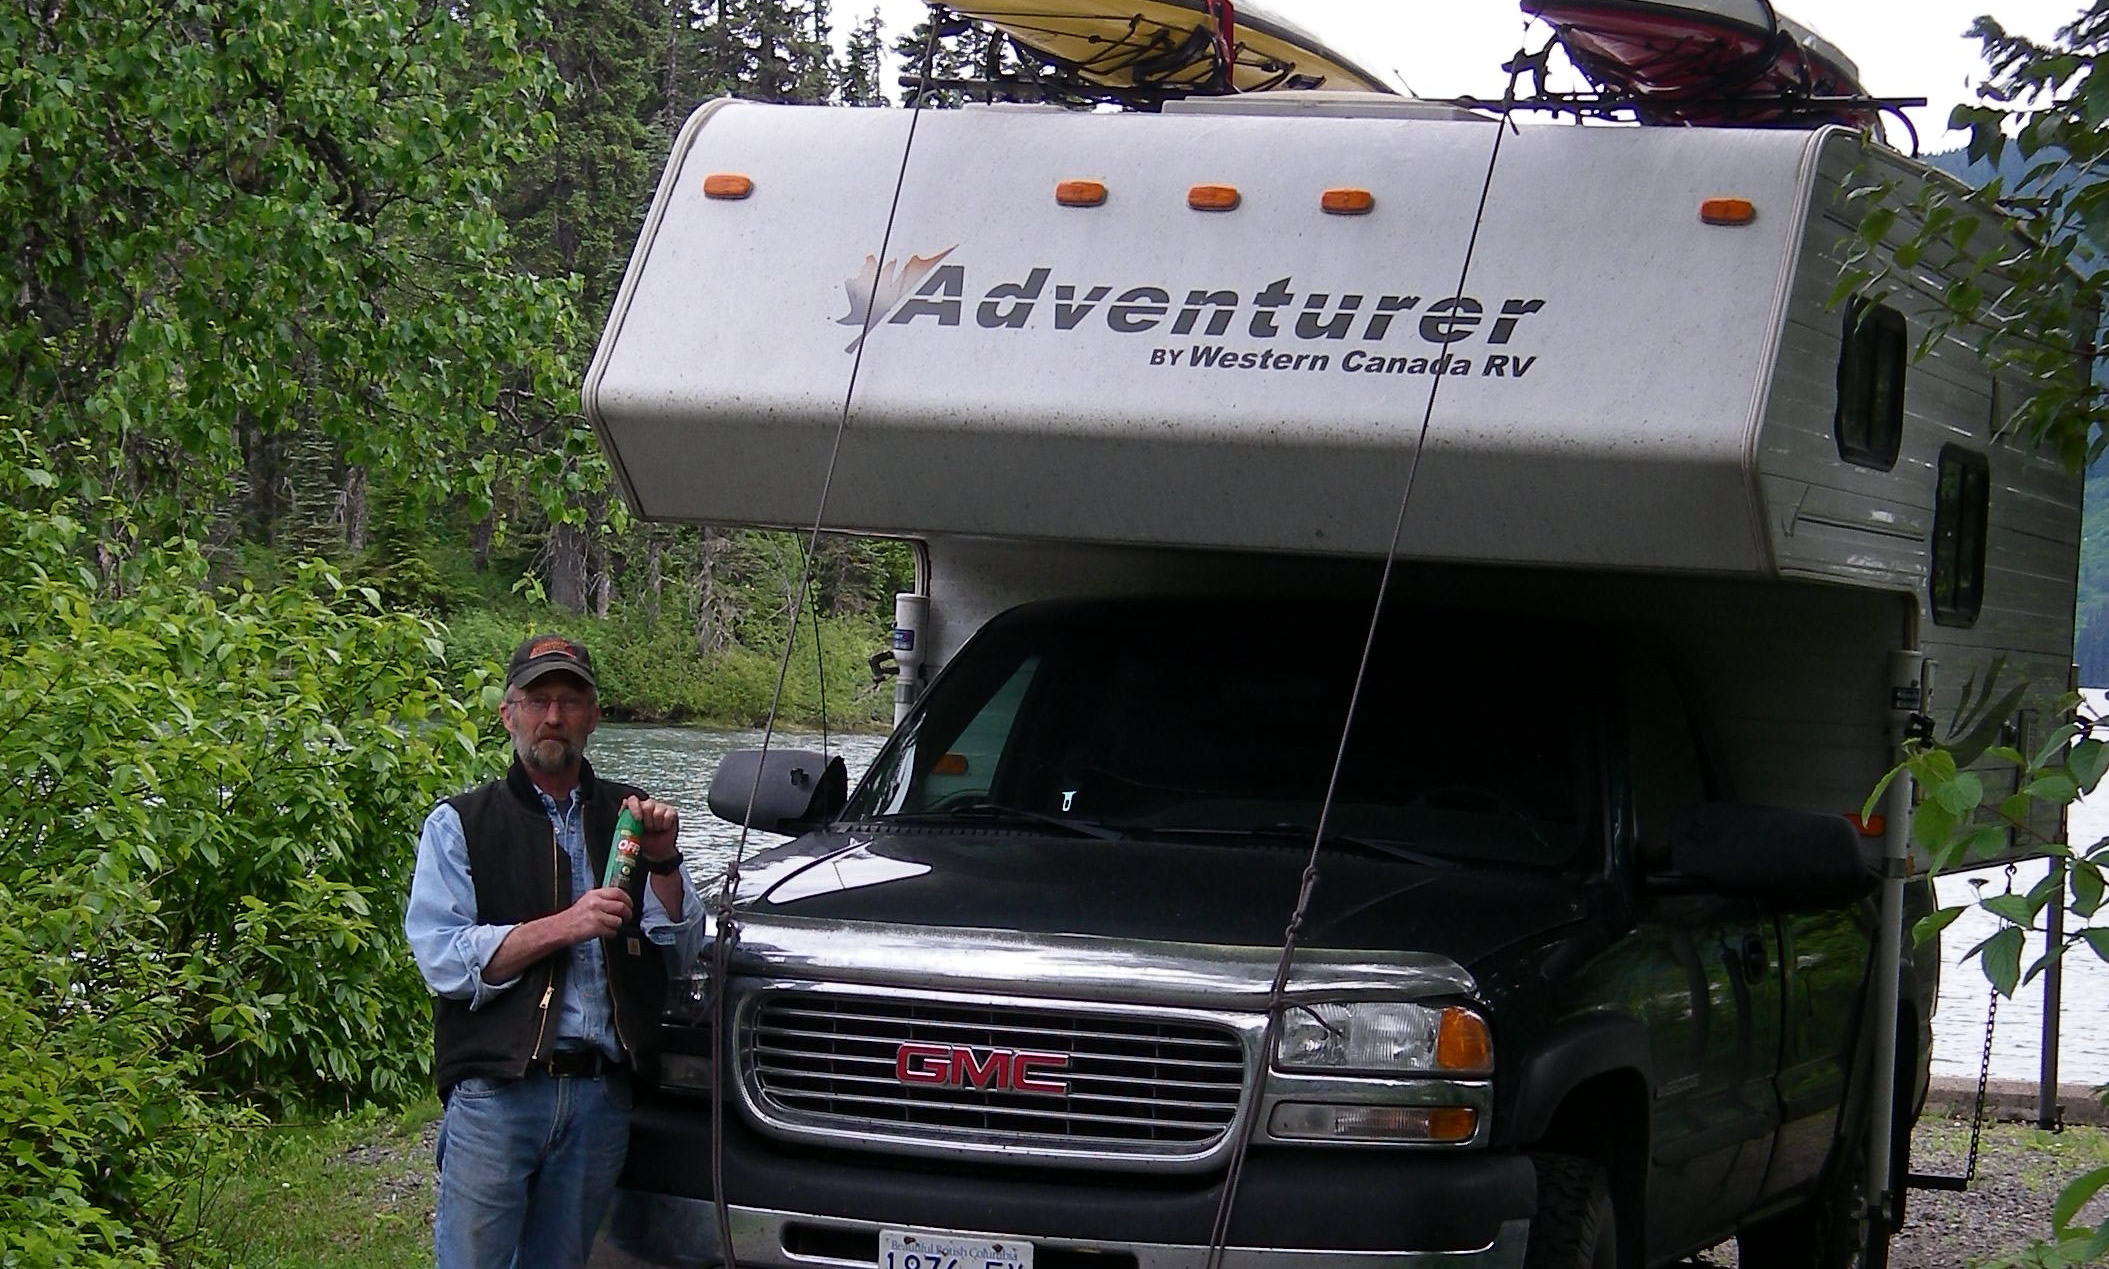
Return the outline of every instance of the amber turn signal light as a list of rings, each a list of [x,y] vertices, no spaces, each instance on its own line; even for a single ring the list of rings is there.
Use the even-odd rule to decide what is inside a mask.
[[[1443,1107],[1429,1109],[1427,1119],[1427,1139],[1439,1142],[1459,1142],[1468,1141],[1475,1135],[1477,1124],[1477,1110],[1466,1107]]]
[[[1371,212],[1374,206],[1374,196],[1369,190],[1357,188],[1333,188],[1322,192],[1321,207],[1325,213],[1333,215],[1365,215]]]
[[[703,190],[707,198],[725,200],[740,200],[750,196],[754,188],[753,180],[742,173],[713,173],[706,176],[703,183]]]
[[[1444,1010],[1438,1025],[1436,1049],[1436,1065],[1442,1070],[1460,1072],[1490,1072],[1493,1068],[1491,1034],[1484,1019],[1469,1009],[1453,1006]]]
[[[1241,195],[1235,186],[1215,184],[1198,184],[1189,188],[1188,205],[1195,210],[1222,212],[1234,210],[1240,205]]]
[[[1703,200],[1700,206],[1700,217],[1704,223],[1712,225],[1734,226],[1747,225],[1756,219],[1755,205],[1748,199],[1736,197],[1717,197]]]
[[[1096,207],[1104,204],[1109,196],[1105,182],[1094,180],[1066,180],[1058,183],[1055,190],[1055,199],[1059,205],[1073,207]]]
[[[969,760],[965,755],[954,752],[948,752],[939,757],[931,767],[931,774],[939,776],[961,776],[969,773]]]

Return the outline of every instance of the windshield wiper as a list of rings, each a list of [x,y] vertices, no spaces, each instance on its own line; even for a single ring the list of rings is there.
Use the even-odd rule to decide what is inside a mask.
[[[1371,854],[1439,869],[1456,868],[1456,861],[1420,851],[1393,840],[1332,832],[1327,832],[1324,844],[1326,848],[1347,847]],[[1279,823],[1249,828],[1209,828],[1170,826],[1154,826],[1140,831],[1149,836],[1206,836],[1310,841],[1316,831],[1315,826],[1289,823]]]
[[[885,822],[895,822],[981,820],[997,823],[1008,822],[1012,824],[1030,823],[1060,830],[1068,835],[1108,841],[1122,840],[1127,836],[1123,832],[1093,821],[1070,818],[989,801],[983,801],[934,811],[902,813],[881,817]]]

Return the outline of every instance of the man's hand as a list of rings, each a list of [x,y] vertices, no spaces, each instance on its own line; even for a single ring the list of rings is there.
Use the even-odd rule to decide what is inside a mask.
[[[619,887],[603,887],[586,892],[563,914],[569,921],[566,946],[590,940],[613,935],[631,915],[632,907],[629,896]]]
[[[619,930],[632,911],[630,897],[619,888],[607,887],[588,891],[565,910],[514,926],[482,969],[482,979],[492,985],[508,982],[544,956],[593,939],[611,936]]]
[[[640,852],[647,861],[663,861],[676,854],[679,829],[679,813],[674,807],[653,799],[630,796],[623,805],[640,820],[643,830],[640,836]],[[650,887],[669,919],[679,921],[682,917],[684,900],[682,879],[673,873],[651,875]]]
[[[675,852],[679,829],[679,813],[674,807],[651,798],[640,798],[633,795],[625,800],[624,807],[637,817],[642,827],[640,842],[642,855],[648,860],[664,860]]]

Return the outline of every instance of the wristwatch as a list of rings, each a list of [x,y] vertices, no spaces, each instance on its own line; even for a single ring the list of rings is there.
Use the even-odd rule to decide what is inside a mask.
[[[682,853],[677,849],[664,858],[656,859],[641,857],[646,872],[653,875],[665,875],[673,873],[678,869],[683,861]]]

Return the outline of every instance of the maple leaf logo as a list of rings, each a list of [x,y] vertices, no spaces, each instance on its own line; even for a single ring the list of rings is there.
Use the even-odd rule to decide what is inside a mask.
[[[867,256],[863,269],[844,283],[850,310],[837,324],[860,327],[860,334],[845,347],[845,352],[854,353],[872,328],[889,316],[904,298],[912,294],[931,270],[955,249],[956,245],[930,256],[910,256],[905,265],[889,261],[883,268],[876,256]]]

